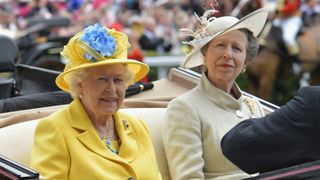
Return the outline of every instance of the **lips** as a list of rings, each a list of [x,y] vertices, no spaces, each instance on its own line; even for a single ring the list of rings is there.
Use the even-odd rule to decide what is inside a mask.
[[[219,67],[228,68],[233,68],[233,66],[228,64],[222,64],[218,66],[221,66]]]
[[[117,102],[117,98],[100,98],[101,101],[108,103],[112,103]]]

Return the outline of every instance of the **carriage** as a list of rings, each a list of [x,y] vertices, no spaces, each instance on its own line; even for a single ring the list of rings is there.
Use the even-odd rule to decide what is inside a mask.
[[[199,80],[200,74],[193,71],[180,68],[172,68],[167,77],[153,82],[154,86],[151,90],[142,91],[139,93],[126,98],[125,102],[120,110],[143,119],[150,128],[159,168],[164,180],[170,179],[167,161],[165,157],[163,143],[162,144],[161,126],[165,113],[168,102],[175,97],[189,90],[195,86]],[[40,174],[28,168],[30,155],[33,139],[33,134],[36,126],[40,118],[44,117],[64,107],[66,105],[57,105],[10,112],[0,114],[0,147],[1,151],[0,162],[0,179],[5,179],[4,172],[11,172],[16,179],[38,179]],[[320,177],[319,168],[319,162],[316,161],[263,174],[255,174],[250,179],[290,179],[299,178],[306,179]],[[266,113],[270,113],[274,110],[278,108],[278,106],[263,100],[248,93],[244,92],[245,96],[256,98],[261,102]]]
[[[143,119],[150,128],[154,147],[156,154],[160,171],[164,179],[170,179],[167,162],[164,153],[162,141],[161,129],[168,102],[179,95],[191,89],[197,85],[200,75],[199,73],[181,68],[172,68],[167,77],[153,82],[153,88],[139,93],[128,97],[120,110],[141,118]],[[0,147],[1,151],[0,162],[0,167],[1,179],[9,178],[14,179],[38,179],[40,174],[28,168],[29,164],[31,148],[33,140],[33,134],[36,126],[40,119],[66,106],[64,103],[63,105],[53,105],[44,107],[10,112],[0,114]],[[294,167],[264,174],[255,174],[250,179],[257,179],[261,178],[272,179],[278,179],[285,178],[292,179],[296,177],[311,178],[319,177],[318,168],[319,170],[318,161]],[[31,83],[36,80],[33,86],[26,86],[25,88],[33,87],[40,84],[35,90],[39,90],[47,84],[49,80],[37,79],[32,79],[32,74],[36,72],[43,73],[49,73],[45,76],[38,75],[38,77],[48,77],[49,75],[56,76],[55,72],[48,72],[47,70],[33,68],[19,65],[12,68],[28,69],[30,75],[17,76],[22,79],[29,77],[27,82]],[[244,92],[245,96],[249,96],[260,101],[263,106],[265,113],[268,114],[279,107],[261,99],[248,93]],[[20,92],[31,92],[23,88],[23,86],[20,86]],[[21,93],[26,95],[29,93]],[[48,89],[53,91],[55,89]],[[19,82],[23,84],[21,80]]]

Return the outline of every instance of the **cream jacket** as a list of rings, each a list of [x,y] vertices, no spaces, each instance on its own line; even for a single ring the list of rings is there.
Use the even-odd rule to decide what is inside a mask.
[[[138,180],[160,180],[161,176],[158,169],[155,155],[149,131],[146,125],[142,121],[129,116],[120,112],[114,114],[116,128],[121,141],[119,156],[108,150],[105,144],[101,141],[79,99],[75,99],[69,106],[40,121],[35,131],[34,144],[32,149],[31,162],[31,167],[40,172],[41,175],[49,179],[99,180],[133,179]]]
[[[243,96],[236,83],[233,88],[233,91],[239,94],[241,98],[237,99],[217,88],[210,83],[203,73],[199,85],[190,91],[174,99],[168,106],[165,122],[163,128],[164,144],[167,158],[172,179],[177,180],[202,179],[239,179],[249,177],[224,157],[221,150],[220,143],[223,136],[229,130],[238,123],[247,118],[254,117],[259,117],[264,115],[262,108],[258,101]]]

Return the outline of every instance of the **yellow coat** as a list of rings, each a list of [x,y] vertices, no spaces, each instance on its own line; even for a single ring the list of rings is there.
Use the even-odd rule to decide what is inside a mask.
[[[41,173],[41,175],[49,179],[56,179],[93,180],[97,179],[110,180],[126,179],[145,180],[160,180],[161,176],[159,172],[149,130],[146,125],[142,121],[120,112],[115,113],[114,118],[118,134],[121,140],[121,145],[119,151],[119,156],[108,150],[105,144],[101,141],[79,99],[75,99],[69,106],[41,120],[38,125],[35,132],[34,142],[32,150],[30,166]]]

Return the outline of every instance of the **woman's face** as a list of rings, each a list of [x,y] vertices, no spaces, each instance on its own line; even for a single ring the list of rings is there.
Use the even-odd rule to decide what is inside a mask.
[[[100,115],[111,115],[115,113],[120,107],[124,99],[126,90],[125,79],[126,67],[121,64],[113,64],[115,65],[110,65],[99,67],[88,68],[87,73],[82,82],[79,84],[80,88],[81,100],[84,106],[90,117]]]
[[[208,72],[208,79],[215,85],[232,83],[233,84],[235,80],[240,73],[243,69],[245,65],[246,57],[246,53],[248,42],[247,38],[244,32],[238,30],[234,30],[222,35],[215,38],[210,42],[207,50],[204,54],[204,60],[207,66]]]

